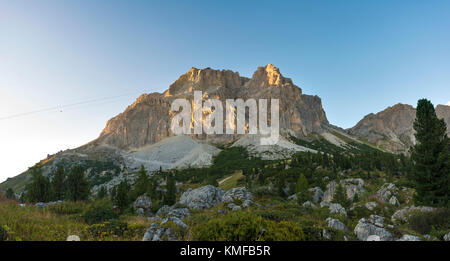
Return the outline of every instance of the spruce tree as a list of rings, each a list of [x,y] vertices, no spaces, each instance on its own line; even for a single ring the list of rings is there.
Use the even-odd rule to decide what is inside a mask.
[[[49,202],[51,199],[51,184],[48,178],[43,176],[42,172],[42,168],[39,164],[29,169],[31,176],[31,182],[26,185],[25,189],[26,193],[25,197],[27,201],[32,202]]]
[[[302,172],[299,177],[297,181],[296,187],[297,199],[298,203],[301,204],[309,199],[308,186],[308,182],[304,174]]]
[[[172,177],[171,175],[167,177],[166,193],[164,199],[164,204],[167,205],[171,206],[171,205],[175,204],[176,200],[176,185],[174,177]]]
[[[347,207],[349,205],[349,201],[347,198],[346,193],[343,186],[342,187],[341,183],[338,183],[334,196],[332,202],[334,203],[338,203],[342,205],[343,207]]]
[[[15,194],[12,188],[8,188],[6,191],[6,195],[5,196],[9,199],[16,199]]]
[[[53,195],[55,200],[62,200],[64,199],[65,189],[65,173],[64,168],[63,166],[59,166],[56,171],[53,178],[52,183]]]
[[[121,212],[125,211],[128,207],[130,202],[129,200],[130,200],[128,192],[129,192],[129,186],[126,180],[124,180],[117,186],[116,193],[114,200],[113,200],[116,206],[118,206]]]
[[[413,167],[411,176],[416,192],[414,199],[416,204],[436,206],[450,206],[450,167],[449,158],[450,148],[449,139],[446,134],[446,125],[443,120],[437,118],[433,104],[429,101],[421,98],[418,102],[414,124],[416,143],[411,149],[411,157],[413,161]]]
[[[66,198],[71,201],[84,201],[88,199],[89,193],[89,185],[88,181],[85,176],[84,168],[80,166],[76,166],[71,169],[71,171],[67,177],[66,184],[67,189],[66,194]]]
[[[105,186],[101,186],[98,192],[97,193],[96,198],[100,200],[101,199],[105,198],[107,195],[107,190]]]
[[[146,193],[150,184],[149,185],[150,182],[148,177],[147,172],[144,166],[142,164],[141,167],[137,175],[135,182],[133,186],[133,194],[134,198],[136,198]]]

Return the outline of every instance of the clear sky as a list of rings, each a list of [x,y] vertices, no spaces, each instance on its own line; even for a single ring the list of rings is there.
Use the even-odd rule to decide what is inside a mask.
[[[190,67],[238,70],[241,75],[250,77],[257,67],[271,63],[280,68],[284,76],[289,77],[306,93],[320,96],[329,121],[333,124],[346,128],[353,126],[366,114],[380,111],[399,102],[415,105],[419,98],[426,97],[436,104],[446,104],[450,99],[450,1],[359,1],[229,1],[161,1],[29,0],[0,0],[0,118],[27,112],[98,99],[94,102],[7,119],[0,119],[0,181],[20,173],[41,159],[60,150],[78,147],[99,136],[108,119],[123,111],[141,92],[163,92],[180,75],[188,71]]]

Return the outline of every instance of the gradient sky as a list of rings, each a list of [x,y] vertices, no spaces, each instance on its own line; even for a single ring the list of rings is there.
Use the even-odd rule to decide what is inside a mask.
[[[450,99],[450,1],[342,1],[181,1],[86,1],[0,0],[0,118],[22,113],[97,99],[101,101],[18,117],[0,120],[0,182],[25,170],[36,162],[57,151],[80,146],[99,136],[108,119],[123,111],[141,92],[162,92],[181,75],[193,67],[201,68],[230,69],[248,77],[260,66],[271,63],[278,67],[283,75],[290,78],[306,93],[320,96],[329,121],[333,124],[346,128],[353,126],[366,114],[380,111],[399,102],[415,105],[418,99],[426,97],[436,104],[446,104]],[[114,99],[102,99],[119,95]]]

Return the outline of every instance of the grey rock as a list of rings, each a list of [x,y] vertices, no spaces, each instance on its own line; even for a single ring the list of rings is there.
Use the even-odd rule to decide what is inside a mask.
[[[321,208],[325,207],[329,207],[330,203],[329,205],[329,202],[323,201],[320,203],[320,207],[323,207]]]
[[[381,240],[380,236],[376,235],[371,235],[367,237],[366,241],[381,241]]]
[[[223,194],[222,200],[224,203],[228,203],[233,202],[237,200],[239,200],[243,202],[246,200],[251,200],[253,199],[253,195],[244,187],[240,187],[236,188],[233,188],[227,191]]]
[[[326,220],[328,227],[330,227],[339,230],[343,231],[348,232],[348,228],[342,222],[337,219],[331,218],[327,218]]]
[[[138,197],[133,204],[133,207],[140,216],[145,216],[151,213],[152,203],[151,198],[146,195],[142,195]]]
[[[80,237],[76,235],[69,235],[66,240],[67,241],[81,241]]]
[[[324,239],[331,240],[331,234],[325,229],[323,229],[322,232],[322,236]]]
[[[331,214],[341,214],[347,216],[347,213],[344,207],[343,207],[338,203],[333,203],[329,205],[329,209]]]
[[[412,213],[419,211],[423,213],[430,212],[435,210],[436,209],[432,207],[422,206],[418,207],[412,206],[408,206],[398,210],[392,215],[391,220],[393,223],[406,222],[407,222],[409,218],[414,214]]]
[[[390,204],[395,206],[399,206],[400,204],[398,200],[395,196],[392,196],[389,200],[389,202]]]
[[[250,207],[250,206],[255,204],[252,200],[248,199],[244,201],[242,205],[243,209],[244,208]]]
[[[163,219],[163,220],[160,225],[164,225],[166,223],[170,221],[176,224],[176,225],[181,227],[185,229],[188,229],[188,227],[180,218],[176,217],[170,217]]]
[[[360,197],[365,191],[364,186],[364,180],[363,180],[359,178],[350,178],[348,179],[342,180],[341,179],[340,184],[344,189],[346,193],[347,199],[348,199],[352,200],[357,193]],[[323,201],[330,202],[333,200],[338,184],[336,181],[331,181],[327,186],[327,188],[323,195]]]
[[[450,232],[449,232],[443,236],[443,240],[446,241],[450,241]]]
[[[232,211],[236,211],[241,210],[241,207],[233,203],[229,203],[228,205],[228,209],[229,207]]]
[[[366,208],[372,211],[375,210],[373,209],[379,205],[375,202],[367,202],[365,205]]]
[[[393,195],[394,196],[398,191],[397,187],[392,183],[385,183],[376,193],[377,197],[383,202],[389,202],[389,201]]]
[[[303,203],[302,206],[305,207],[310,207],[315,208],[316,207],[311,201],[307,201]]]
[[[399,240],[396,241],[422,241],[420,237],[415,236],[407,234],[403,235]]]
[[[324,193],[320,187],[316,187],[314,188],[310,188],[309,191],[311,194],[311,201],[315,203],[317,203],[323,198],[324,194]]]
[[[224,195],[224,191],[222,189],[215,187],[211,185],[206,185],[208,186],[201,187],[193,190],[191,189],[183,193],[180,199],[180,203],[186,205],[190,209],[205,209],[210,208],[221,202]]]
[[[373,215],[368,219],[364,218],[360,219],[358,223],[355,227],[354,232],[358,239],[362,241],[367,241],[368,237],[374,235],[378,236],[380,239],[380,241],[392,241],[393,237],[389,231],[382,227],[378,226],[382,220],[381,221],[381,217]]]

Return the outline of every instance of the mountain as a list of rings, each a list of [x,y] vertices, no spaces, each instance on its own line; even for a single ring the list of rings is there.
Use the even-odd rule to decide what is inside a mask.
[[[302,90],[298,86],[294,85],[291,79],[283,77],[278,68],[270,64],[264,67],[258,67],[252,78],[241,77],[238,72],[227,70],[199,69],[193,68],[181,76],[163,93],[154,93],[141,95],[137,100],[122,113],[108,121],[107,125],[98,139],[92,143],[97,145],[104,144],[123,149],[134,149],[157,142],[174,135],[169,128],[173,114],[169,112],[171,104],[175,99],[184,98],[192,102],[194,91],[202,91],[203,99],[214,98],[221,100],[242,98],[244,101],[250,98],[257,99],[265,99],[276,98],[280,99],[280,128],[282,133],[289,133],[297,137],[303,137],[313,132],[322,132],[329,125],[319,97],[302,94]],[[237,135],[196,135],[195,138],[216,142],[231,142],[240,136]]]
[[[287,157],[298,151],[315,151],[291,142],[291,137],[309,139],[313,135],[319,135],[333,143],[340,145],[345,143],[330,132],[338,132],[345,136],[345,132],[329,124],[319,97],[303,94],[301,88],[295,85],[291,79],[283,76],[278,68],[271,64],[266,66],[258,67],[251,78],[243,77],[237,72],[226,70],[202,69],[192,68],[186,73],[182,75],[162,93],[143,94],[123,112],[109,120],[98,138],[91,142],[78,148],[59,152],[41,161],[44,175],[52,177],[58,165],[62,164],[68,169],[75,165],[81,165],[87,170],[87,174],[94,191],[101,185],[107,183],[113,185],[125,177],[129,177],[142,164],[150,171],[160,169],[179,168],[191,166],[201,167],[211,164],[212,158],[220,152],[219,146],[245,146],[251,155],[271,159]],[[262,146],[252,137],[245,135],[193,135],[175,138],[169,127],[174,114],[171,110],[171,104],[175,99],[184,98],[192,102],[195,91],[202,91],[202,99],[215,98],[223,102],[227,99],[279,99],[279,119],[281,138],[277,145]],[[0,184],[0,188],[12,187],[17,191],[22,191],[30,176],[25,172]]]
[[[372,113],[367,115],[353,127],[347,130],[349,134],[374,144],[383,149],[397,153],[407,153],[410,147],[415,144],[415,140],[413,126],[416,112],[415,108],[410,105],[402,104],[399,103],[382,111],[375,114]],[[447,130],[447,134],[450,135],[450,106],[438,105],[436,108],[436,114],[438,118],[444,119],[448,127]]]

